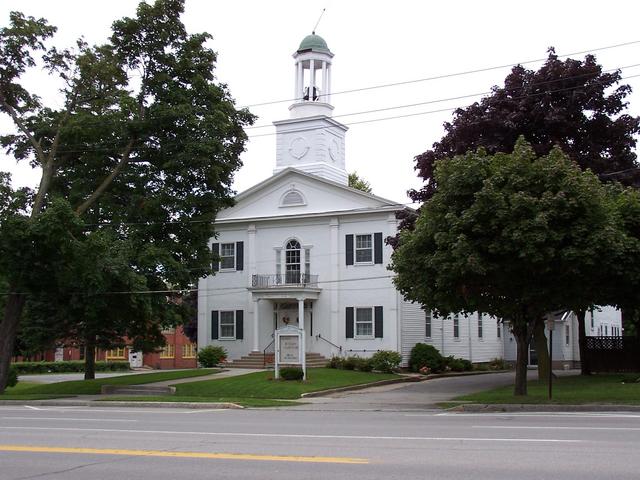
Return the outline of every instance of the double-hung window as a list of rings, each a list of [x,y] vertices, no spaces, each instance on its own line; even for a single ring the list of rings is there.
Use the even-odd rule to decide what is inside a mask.
[[[365,234],[361,235],[355,235],[355,264],[368,264],[373,262],[373,240],[371,234]]]
[[[426,310],[425,313],[425,337],[427,338],[431,338],[432,334],[432,315],[430,310]]]
[[[197,349],[196,344],[192,343],[188,343],[190,344],[183,344],[182,347],[182,358],[196,358]]]
[[[453,336],[456,340],[460,339],[459,319],[459,315],[455,314],[453,317]]]
[[[235,311],[220,311],[219,328],[219,339],[236,339],[236,334]]]
[[[175,356],[175,346],[172,344],[166,344],[163,348],[160,353],[160,358],[174,358]]]
[[[106,354],[106,358],[107,360],[118,359],[125,359],[125,349],[121,347],[120,347],[109,350],[107,350]]]
[[[483,338],[483,320],[482,313],[478,313],[477,315],[478,327],[477,325],[478,331],[478,338],[481,339]]]
[[[374,325],[373,308],[369,307],[363,308],[355,308],[355,338],[373,338],[374,334]]]
[[[234,270],[236,267],[236,243],[220,243],[220,270]]]

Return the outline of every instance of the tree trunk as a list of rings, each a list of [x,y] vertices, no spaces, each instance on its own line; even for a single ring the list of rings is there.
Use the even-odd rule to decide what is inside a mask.
[[[517,350],[515,383],[514,390],[514,396],[527,396],[527,375],[528,355],[529,345],[532,333],[530,328],[524,327],[514,328],[513,332],[516,339]]]
[[[16,294],[12,294],[8,296],[4,311],[3,319],[0,322],[0,394],[3,393],[7,385],[10,365],[16,336],[19,323],[26,299],[24,295]],[[14,291],[13,286],[10,286],[10,291]]]
[[[578,323],[578,333],[579,351],[581,367],[581,375],[590,375],[591,373],[589,363],[589,358],[586,349],[586,328],[585,321],[586,311],[578,311],[576,312]]]
[[[536,323],[534,329],[534,338],[538,364],[538,380],[544,383],[548,383],[549,376],[550,362],[547,338],[545,334],[545,327],[544,322],[541,320]]]
[[[85,366],[84,379],[87,380],[95,379],[95,356],[96,352],[95,337],[89,335],[86,340],[85,347]]]

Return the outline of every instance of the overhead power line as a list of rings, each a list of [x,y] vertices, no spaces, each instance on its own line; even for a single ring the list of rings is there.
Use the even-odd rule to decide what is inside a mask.
[[[347,126],[377,122],[410,117],[450,111],[454,111],[461,108],[459,105],[455,107],[452,107],[439,109],[407,114],[397,115],[365,120],[349,122],[345,122],[344,125]],[[566,91],[577,90],[585,87],[581,85],[574,87],[570,87],[563,89],[552,90],[531,94],[516,97],[512,97],[512,99],[521,99]],[[277,135],[277,132],[271,132],[262,134],[250,135],[247,137],[252,138]],[[622,77],[621,80],[640,77],[640,74]],[[324,127],[324,129],[329,130],[334,127]],[[296,130],[291,130],[288,132],[293,132]]]
[[[449,101],[458,100],[492,94],[491,90],[476,93],[437,99],[408,104],[398,105],[375,109],[335,115],[330,118],[336,118],[360,115],[413,107]],[[570,76],[529,85],[529,87],[535,87],[573,80],[580,78],[593,76],[593,73]],[[628,65],[612,69],[604,70],[600,73],[608,73],[616,71],[640,66],[637,62],[636,64]],[[243,128],[245,130],[251,130],[253,129],[275,127],[273,124],[265,124],[261,125],[254,125]],[[574,88],[581,88],[581,85]],[[549,91],[550,94],[555,91]]]
[[[206,296],[209,291],[220,292],[227,292],[232,291],[245,292],[248,287],[222,287],[211,289],[198,289],[196,288],[151,290],[125,291],[114,291],[90,293],[78,291],[67,292],[64,294],[77,294],[87,296],[127,295],[155,295],[159,294],[164,295],[175,293],[186,294],[184,293],[200,292],[204,291]],[[377,276],[361,277],[342,279],[335,279],[315,282],[315,284],[326,284],[349,283],[357,281],[365,281],[395,278],[393,275],[379,275]],[[0,296],[17,295],[31,295],[30,293],[24,292],[0,292]]]
[[[381,112],[432,104],[440,103],[491,94],[492,90],[483,92],[436,99],[409,104],[397,105],[376,109],[353,112],[332,116],[331,118],[347,117]],[[422,112],[399,115],[343,123],[348,126],[352,125],[363,124],[429,114],[452,111],[462,107],[456,106]],[[105,146],[111,145],[120,146],[124,143],[120,141],[118,142],[104,142],[100,144],[105,147],[92,147],[73,149],[59,147],[59,154],[70,153],[96,152],[117,153]],[[514,99],[521,99],[553,93],[559,93],[565,91],[577,90],[585,87],[585,85],[578,85],[559,89],[551,90],[512,97]],[[539,82],[530,87],[541,86],[571,80],[588,76],[587,74],[581,74],[552,80],[545,82]],[[601,73],[608,73],[619,70],[634,68],[640,66],[640,64],[632,64],[604,71]],[[248,135],[248,138],[253,138],[276,135],[276,132],[268,132],[270,133]],[[272,123],[264,125],[245,127],[244,130],[260,128],[273,127]],[[640,76],[639,74],[625,76],[620,78],[621,81]],[[76,144],[72,146],[77,146],[81,144]]]
[[[384,88],[437,80],[491,71],[515,66],[541,62],[547,60],[547,57],[506,64],[505,64],[444,74],[416,79],[364,87],[334,92],[331,92],[331,96],[352,93]],[[575,55],[580,55],[638,44],[640,44],[640,40],[636,40],[627,42],[579,51],[558,55],[558,58],[563,58]],[[301,100],[300,98],[290,98],[251,104],[243,106],[242,108],[250,108],[288,102],[293,102]]]

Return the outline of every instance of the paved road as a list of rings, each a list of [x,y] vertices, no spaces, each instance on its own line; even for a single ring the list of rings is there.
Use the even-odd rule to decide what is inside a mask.
[[[318,410],[336,410],[340,411],[353,410],[416,410],[433,409],[437,403],[446,401],[458,396],[483,390],[513,384],[514,380],[514,372],[506,372],[467,376],[438,378],[416,383],[410,383],[396,384],[348,392],[337,393],[326,397],[318,397],[305,399],[309,404],[299,408]],[[534,379],[537,375],[537,371],[530,371],[529,376]],[[572,372],[560,372],[563,374]]]
[[[227,410],[213,411],[165,409],[69,408],[0,407],[0,479],[5,480],[101,480],[107,478],[169,480],[186,478],[193,480],[218,478],[243,480],[262,479],[385,479],[537,479],[560,478],[565,480],[614,478],[618,480],[637,479],[640,468],[640,416],[629,414],[450,414],[431,411],[405,412],[274,410]]]

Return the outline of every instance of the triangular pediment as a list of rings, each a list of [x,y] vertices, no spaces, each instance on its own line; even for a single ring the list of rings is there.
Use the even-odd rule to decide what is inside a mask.
[[[223,222],[256,218],[283,217],[313,215],[334,212],[375,211],[373,210],[400,208],[401,206],[395,202],[342,185],[320,177],[297,170],[293,168],[288,168],[236,196],[236,205],[219,212],[216,222]]]

